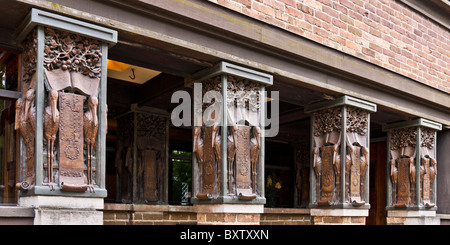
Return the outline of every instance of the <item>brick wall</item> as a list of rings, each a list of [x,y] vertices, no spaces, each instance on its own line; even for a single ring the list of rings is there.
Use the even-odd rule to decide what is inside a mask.
[[[208,0],[246,15],[287,30],[314,41],[357,57],[444,91],[450,92],[450,34],[449,30],[403,4],[394,0]]]
[[[289,209],[269,208],[265,208],[263,213],[260,218],[260,224],[263,225],[312,225],[312,222],[310,214],[309,209]]]
[[[158,205],[121,204],[115,204],[105,203],[103,214],[104,225],[176,225],[181,224],[188,225],[197,224],[197,215],[193,210],[193,206],[180,206]]]

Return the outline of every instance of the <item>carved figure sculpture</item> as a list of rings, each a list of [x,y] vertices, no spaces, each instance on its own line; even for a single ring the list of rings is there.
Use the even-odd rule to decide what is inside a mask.
[[[92,165],[93,155],[93,151],[95,146],[98,128],[98,121],[97,112],[98,100],[96,96],[90,96],[88,100],[88,111],[84,115],[84,133],[85,137],[84,138],[87,148],[87,165],[88,183],[88,187],[94,192],[93,179],[93,169]]]
[[[250,157],[252,173],[253,180],[252,181],[252,185],[253,193],[256,193],[256,186],[257,180],[256,182],[257,169],[257,165],[261,146],[260,145],[260,136],[261,132],[259,127],[254,125],[253,130],[253,136],[250,142]]]
[[[340,187],[339,189],[340,183],[341,170],[340,159],[340,155],[338,154],[339,148],[339,144],[335,144],[334,146],[333,144],[333,159],[335,174],[335,178],[336,194],[339,198],[340,194]]]
[[[413,205],[415,201],[415,199],[416,175],[416,168],[414,164],[414,159],[415,158],[411,157],[409,159],[409,168],[410,174],[409,178],[411,183],[410,189],[411,187],[411,198],[410,200]]]
[[[203,150],[204,146],[202,137],[201,136],[202,130],[200,126],[196,126],[198,127],[194,127],[193,132],[194,136],[193,137],[193,152],[195,153],[197,161],[200,174],[199,176],[203,176],[203,162],[204,164],[203,157],[204,153]],[[203,185],[203,179],[204,178],[200,177],[200,186],[202,190]],[[200,190],[201,193],[203,191],[201,190]]]
[[[34,181],[34,172],[33,165],[30,165],[30,159],[32,160],[35,158],[32,156],[28,156],[34,149],[33,145],[34,135],[30,135],[30,127],[25,116],[25,107],[26,107],[24,99],[20,98],[16,100],[15,130],[19,130],[20,134],[22,137],[25,144],[26,150],[26,178],[22,183],[17,183],[16,187],[22,190],[26,190],[30,188]],[[33,149],[27,149],[31,147]]]
[[[220,179],[222,166],[221,157],[221,136],[219,135],[219,131],[220,127],[218,125],[214,124],[212,127],[212,134],[213,148],[217,164],[217,175],[216,180],[219,194],[221,190],[220,187]]]
[[[320,183],[322,168],[322,161],[320,155],[319,156],[320,151],[319,147],[315,147],[313,153],[313,167],[315,172],[316,178],[316,185],[317,199],[319,199],[320,195]]]
[[[54,190],[53,173],[54,148],[54,144],[59,125],[59,112],[57,108],[58,93],[56,89],[51,89],[48,94],[48,105],[45,109],[44,114],[44,136],[47,141],[47,164],[48,180],[48,184],[51,190]]]
[[[393,190],[392,191],[392,199],[393,203],[396,203],[397,184],[398,182],[398,170],[396,166],[396,162],[395,159],[392,159],[390,162],[391,169],[390,167],[390,169],[391,173],[390,173]]]
[[[366,147],[362,146],[361,148],[362,152],[361,162],[360,175],[360,185],[361,185],[360,189],[361,193],[361,197],[364,197],[365,183],[366,170],[369,164],[369,149]]]
[[[33,89],[29,89],[26,93],[25,111],[25,115],[24,116],[26,121],[30,123],[32,133],[34,137],[34,135],[36,128],[36,115],[35,98],[35,90]],[[27,134],[30,134],[31,132],[28,132],[27,130]]]
[[[229,126],[230,132],[229,136],[228,134],[227,143],[227,157],[228,177],[228,186],[229,193],[234,193],[233,191],[233,187],[232,182],[234,173],[233,172],[233,164],[236,152],[237,146],[236,134],[237,126],[231,126],[230,128]]]

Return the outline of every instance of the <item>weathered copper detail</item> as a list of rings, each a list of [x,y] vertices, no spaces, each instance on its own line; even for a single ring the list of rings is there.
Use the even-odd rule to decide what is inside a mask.
[[[48,92],[48,105],[45,109],[44,114],[44,136],[47,142],[47,171],[48,179],[47,183],[52,191],[55,185],[53,178],[54,178],[53,174],[54,152],[55,141],[59,126],[59,118],[60,120],[59,112],[57,107],[58,103],[58,92],[53,89]]]
[[[319,205],[324,204],[331,204],[333,198],[335,181],[334,166],[333,158],[334,152],[334,146],[321,146],[322,158],[322,170],[320,182],[321,183],[320,190],[320,199],[317,201]]]
[[[257,169],[259,160],[260,148],[261,150],[260,139],[261,131],[260,127],[254,126],[253,129],[253,135],[250,142],[250,157],[252,173],[252,185],[253,193],[256,193],[257,175]]]
[[[358,206],[362,205],[365,203],[363,199],[364,195],[364,184],[366,169],[368,165],[367,161],[368,157],[368,149],[364,147],[356,146],[348,146],[349,153],[350,159],[350,167],[349,171],[350,173],[350,177],[347,181],[350,187],[350,200],[353,205]]]
[[[30,89],[25,96],[25,102],[23,98],[19,98],[16,102],[16,111],[15,126],[15,130],[19,130],[20,134],[22,137],[25,147],[25,180],[20,183],[16,184],[17,189],[26,190],[32,187],[35,183],[34,147],[35,145],[35,121],[33,122],[31,121],[35,119],[34,98],[34,89]]]
[[[228,176],[228,186],[229,194],[233,194],[234,193],[233,184],[234,168],[234,164],[235,156],[237,148],[237,140],[236,136],[237,126],[231,126],[227,128],[229,129],[229,134],[227,138],[227,156]]]
[[[389,142],[390,142],[390,172],[392,187],[392,206],[401,208],[410,206],[415,204],[416,190],[416,175],[415,158],[414,160],[417,136],[416,127],[410,127],[408,128],[404,128],[391,130]]]
[[[413,158],[400,158],[397,162],[398,166],[398,170],[397,197],[396,203],[393,205],[396,207],[405,207],[409,205],[410,203],[410,189],[411,185],[410,176],[411,169],[410,167],[413,162]]]
[[[164,177],[166,157],[165,151],[166,147],[168,121],[167,118],[157,115],[137,112],[136,144],[137,148],[137,157],[136,161],[137,173],[137,194],[138,202],[150,203],[151,202],[163,202],[164,186]]]
[[[60,183],[62,191],[72,191],[83,192],[87,190],[89,182],[84,173],[83,140],[83,106],[85,98],[84,96],[68,93],[60,92],[59,108],[60,108],[59,141],[59,165]]]
[[[84,122],[83,128],[84,132],[84,139],[86,144],[87,152],[87,175],[88,185],[91,190],[94,191],[93,172],[94,167],[93,166],[93,161],[96,141],[98,129],[98,118],[97,114],[98,100],[96,96],[90,96],[88,99],[88,111],[84,113],[84,118],[83,122]]]
[[[369,152],[367,146],[368,116],[368,112],[362,109],[346,106],[346,112],[345,116],[342,115],[343,109],[342,105],[337,107],[329,108],[314,112],[313,131],[314,140],[313,155],[313,166],[315,174],[316,194],[316,203],[319,205],[331,205],[339,201],[343,202],[345,201],[355,206],[361,206],[365,204],[364,195],[366,174],[368,166]],[[346,120],[345,139],[347,145],[345,156],[341,156],[342,134],[343,120]],[[345,170],[345,179],[342,181],[342,166]],[[344,189],[345,193],[342,193],[342,184],[346,185]],[[342,195],[346,200],[340,200]]]
[[[219,132],[220,127],[216,124],[212,126],[212,134],[213,148],[216,161],[217,165],[217,174],[216,178],[217,190],[219,194],[221,191],[221,171],[222,167],[221,154],[221,136]]]
[[[213,136],[212,127],[203,127],[204,152],[203,161],[204,161],[203,168],[203,182],[202,193],[210,194],[213,195],[215,188],[215,182],[216,174],[215,161],[213,149]]]
[[[250,131],[251,127],[245,126],[238,126],[236,133],[237,142],[236,155],[236,187],[238,195],[244,198],[247,196],[252,194],[251,165],[250,150],[250,144],[249,146],[250,138]]]
[[[340,190],[339,186],[341,180],[340,175],[341,167],[341,158],[339,153],[340,147],[341,130],[342,116],[342,107],[336,107],[314,112],[313,133],[314,137],[313,160],[313,167],[316,178],[316,203],[321,206],[326,205],[331,205],[339,196]]]
[[[435,130],[428,128],[422,127],[421,130],[421,154],[422,152],[420,170],[421,204],[425,205],[428,209],[435,206],[433,198],[433,185],[435,177],[437,174],[437,164],[436,159],[432,156],[434,155],[435,139]]]
[[[117,202],[128,203],[132,202],[133,172],[133,152],[134,122],[134,115],[131,113],[127,115],[122,117],[117,120],[118,124],[118,138],[116,147],[115,164],[119,180],[118,182],[119,184],[117,196]]]
[[[44,66],[49,71],[57,69],[68,70],[72,72],[80,72],[91,77],[99,77],[101,72],[101,65],[100,60],[102,56],[98,40],[83,37],[79,35],[51,28],[45,28]]]

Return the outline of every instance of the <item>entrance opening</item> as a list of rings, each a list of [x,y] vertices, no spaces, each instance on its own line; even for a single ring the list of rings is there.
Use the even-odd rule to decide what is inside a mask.
[[[17,192],[14,185],[17,183],[17,170],[18,168],[16,159],[18,159],[16,148],[18,148],[18,135],[15,129],[15,102],[20,94],[18,91],[19,85],[18,81],[19,73],[19,55],[14,52],[0,49],[0,132],[0,203],[5,204],[13,204],[17,203]]]

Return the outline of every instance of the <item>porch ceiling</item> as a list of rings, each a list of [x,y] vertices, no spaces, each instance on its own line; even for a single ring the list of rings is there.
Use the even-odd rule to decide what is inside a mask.
[[[183,78],[221,61],[220,57],[213,54],[208,54],[196,51],[170,43],[155,39],[148,38],[143,35],[138,35],[125,31],[119,31],[119,42],[109,50],[109,58],[130,64],[163,72],[145,84],[138,86],[112,79],[108,79],[108,100],[111,115],[129,108],[129,104],[134,103],[161,108],[169,112],[177,105],[170,103],[171,94],[178,90],[185,90]],[[278,137],[282,140],[291,142],[300,138],[309,139],[309,115],[303,112],[303,107],[312,103],[337,97],[342,94],[337,92],[300,82],[283,74],[274,74],[274,85],[266,89],[270,91],[280,91],[280,132]],[[5,8],[0,8],[0,48],[16,50],[20,50],[14,39],[17,28],[31,9],[30,5],[15,1],[7,0],[0,0],[0,6],[9,6]],[[415,117],[380,105],[376,113],[371,114],[372,123],[371,130],[379,130],[382,124],[411,119]],[[230,49],[234,42],[227,40],[231,42],[223,49]],[[195,35],[186,37],[195,41]],[[306,77],[315,77],[316,73],[312,73]],[[343,78],[334,77],[335,81]],[[254,52],[250,47],[248,53]],[[85,8],[90,6],[82,6],[81,11]],[[68,6],[74,4],[67,1]],[[139,16],[143,13],[134,13]],[[113,5],[107,6],[114,9]],[[259,51],[256,47],[254,51]],[[199,30],[191,30],[195,32]]]

